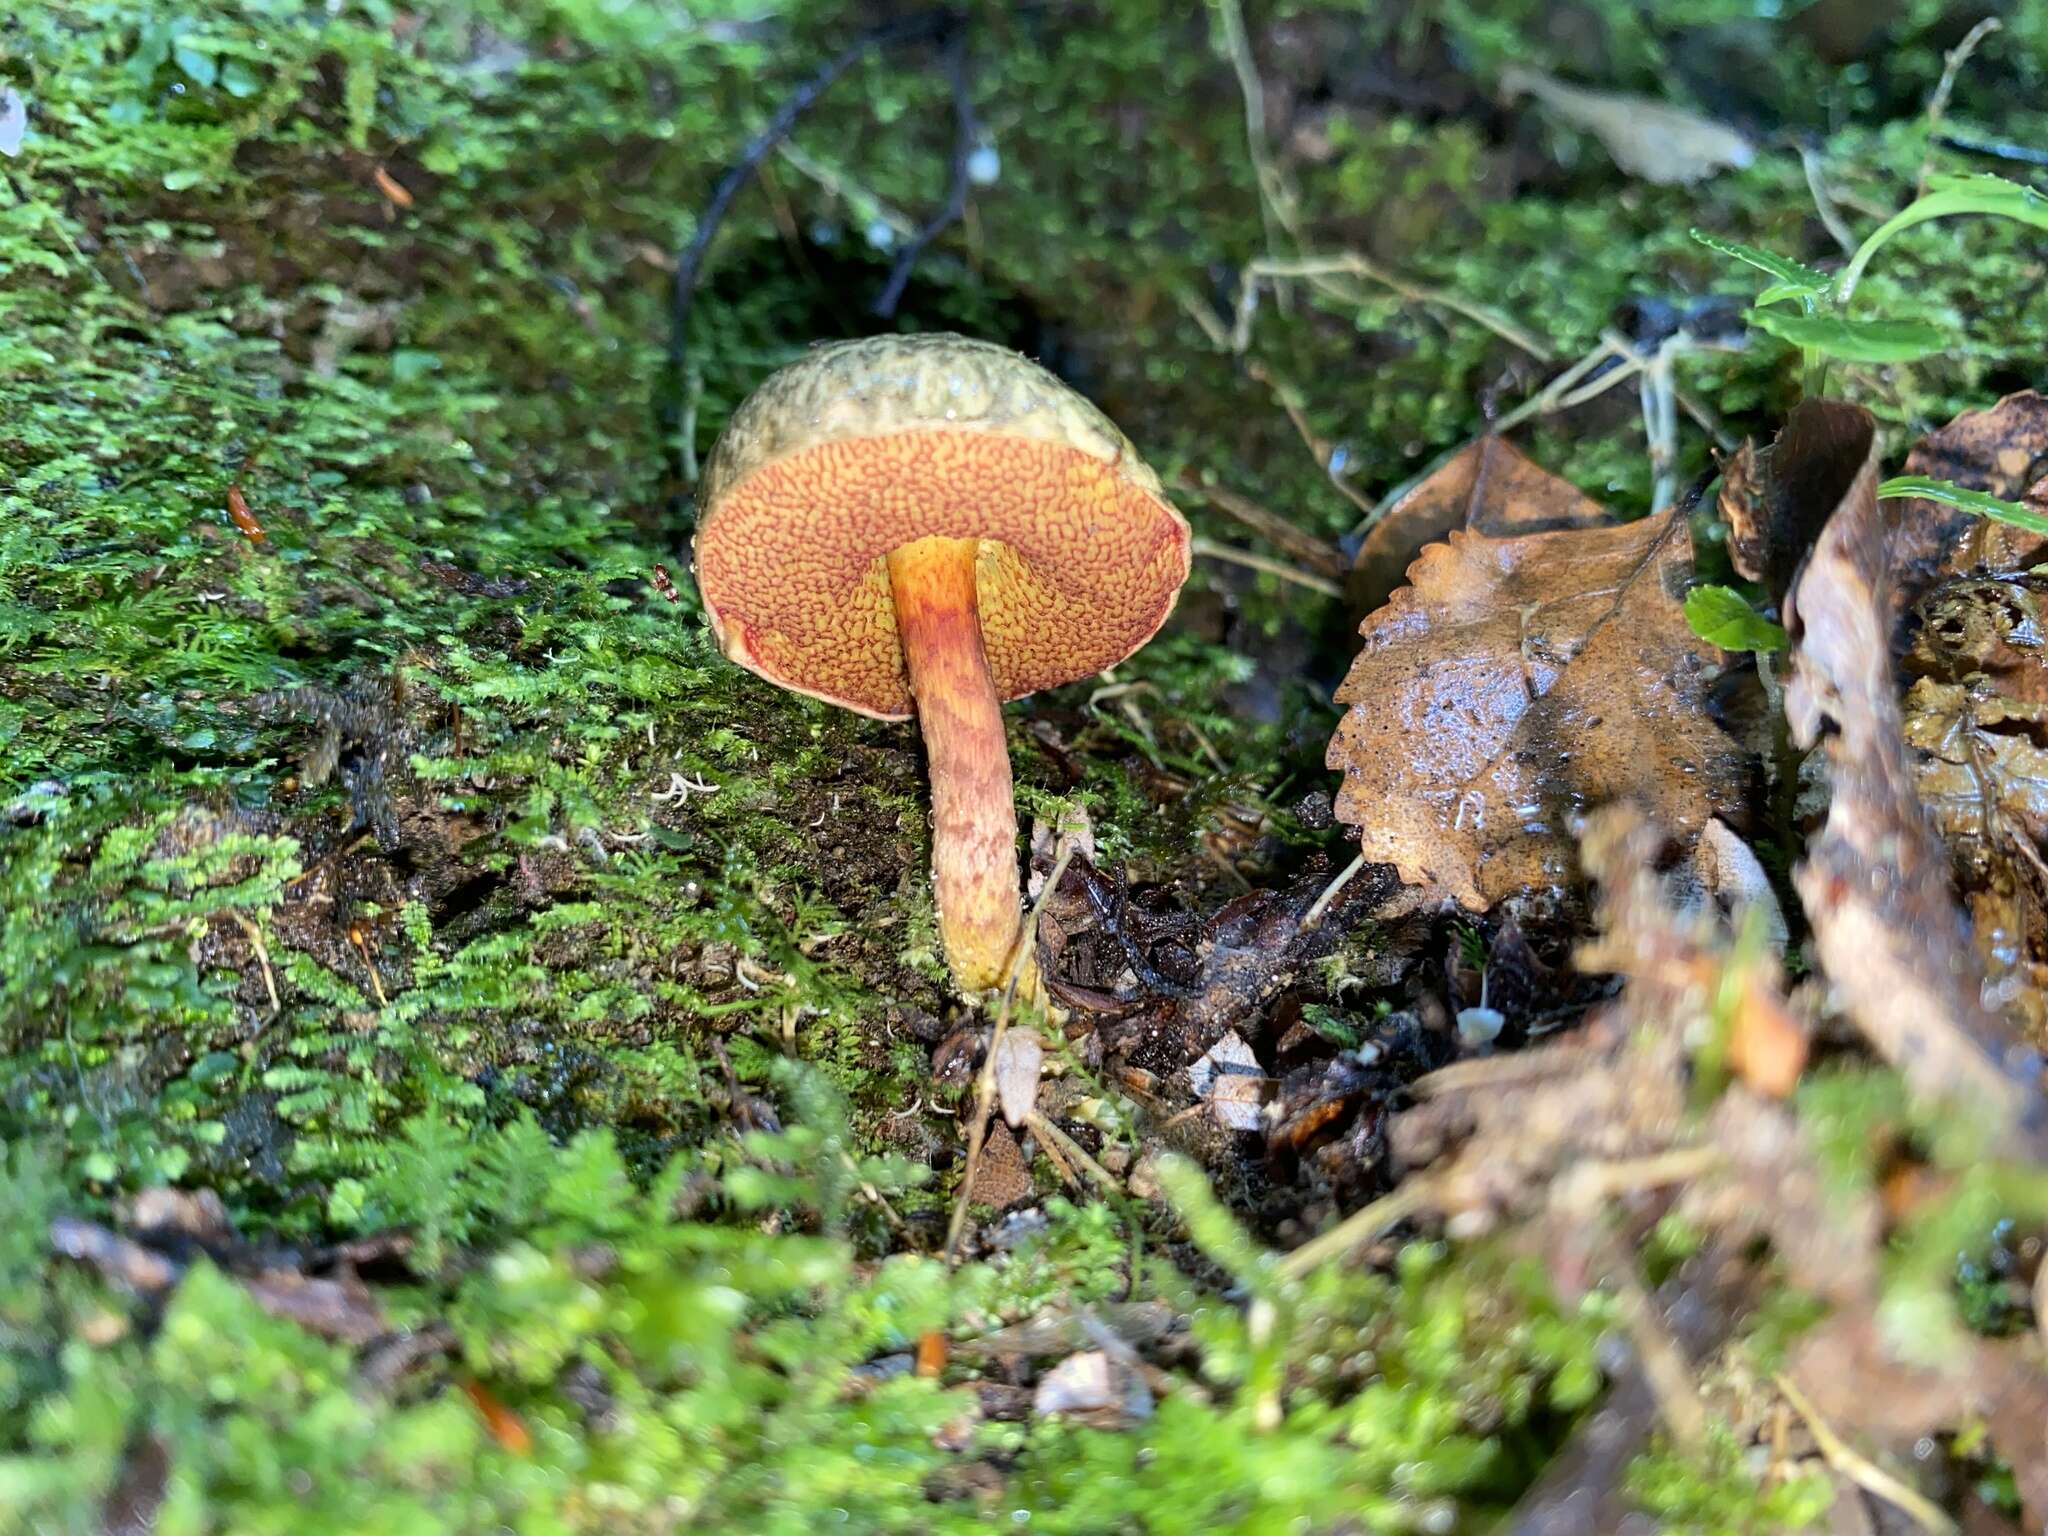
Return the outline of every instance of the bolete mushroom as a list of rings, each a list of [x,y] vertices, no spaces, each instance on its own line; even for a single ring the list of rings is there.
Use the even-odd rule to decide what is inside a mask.
[[[1016,813],[1000,702],[1100,672],[1144,645],[1165,619],[1189,570],[1189,528],[1123,435],[1091,404],[1036,364],[1000,346],[933,333],[823,345],[775,374],[738,408],[714,449],[701,486],[694,556],[700,593],[724,655],[774,683],[880,719],[918,718],[928,753],[933,807],[932,872],[941,938],[956,984],[971,995],[1005,984],[1020,934]],[[1036,987],[1030,956],[1018,959],[1019,988]]]

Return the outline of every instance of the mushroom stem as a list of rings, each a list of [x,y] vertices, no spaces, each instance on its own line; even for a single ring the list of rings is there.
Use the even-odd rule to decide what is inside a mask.
[[[933,811],[933,882],[943,947],[957,984],[970,995],[1004,984],[1008,962],[1020,934],[1017,853],[1018,824],[1000,702],[984,651],[976,586],[978,540],[928,536],[899,547],[887,556],[899,634],[929,762]],[[1028,955],[1020,964],[1020,995],[1035,992],[1035,969]]]

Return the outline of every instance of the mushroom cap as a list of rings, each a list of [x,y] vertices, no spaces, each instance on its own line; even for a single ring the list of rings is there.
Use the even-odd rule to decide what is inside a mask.
[[[772,376],[736,411],[710,457],[701,488],[694,555],[699,590],[724,655],[774,682],[872,716],[902,720],[913,712],[886,559],[892,549],[929,536],[978,539],[977,588],[984,647],[999,697],[1014,698],[1098,672],[1142,647],[1168,615],[1189,568],[1189,528],[1125,437],[1099,410],[1044,369],[1004,347],[945,333],[865,339],[822,346]]]

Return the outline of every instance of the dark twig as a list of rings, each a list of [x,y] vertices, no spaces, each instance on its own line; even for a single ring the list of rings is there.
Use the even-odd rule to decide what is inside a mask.
[[[790,96],[745,147],[717,184],[697,221],[691,240],[676,262],[672,288],[668,370],[660,411],[664,437],[672,442],[680,425],[682,384],[688,359],[689,325],[697,284],[708,249],[739,191],[749,182],[759,165],[793,129],[797,121],[855,64],[879,49],[944,38],[958,31],[962,18],[950,9],[923,13],[872,28],[824,64]]]
[[[965,215],[970,182],[969,165],[981,133],[973,107],[965,27],[957,27],[948,35],[943,64],[951,91],[955,124],[955,136],[946,201],[938,213],[906,241],[894,265],[889,280],[873,305],[873,314],[885,319],[893,316],[918,260],[935,239]]]
[[[1942,134],[1936,140],[1941,146],[1962,153],[1977,155],[2030,166],[2048,167],[2048,149],[2007,142],[1980,141],[1950,134]]]

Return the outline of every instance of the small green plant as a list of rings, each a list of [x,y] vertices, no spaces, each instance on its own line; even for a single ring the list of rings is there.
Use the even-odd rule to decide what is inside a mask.
[[[1686,596],[1684,610],[1690,628],[1699,638],[1728,651],[1770,653],[1784,649],[1789,642],[1785,629],[1762,615],[1739,591],[1725,585],[1705,584],[1693,588]]]
[[[1847,311],[1860,279],[1879,250],[1898,233],[1929,220],[1961,214],[1980,214],[2006,218],[2048,230],[2048,199],[2025,186],[1991,175],[1934,178],[1927,192],[1871,232],[1839,273],[1829,274],[1777,254],[1694,229],[1693,237],[1701,243],[1767,273],[1776,280],[1758,294],[1747,317],[1755,327],[1801,348],[1806,357],[1810,393],[1819,393],[1825,359],[1872,363],[1908,362],[1941,350],[1945,337],[1941,329],[1923,320],[1905,317],[1853,318]]]

